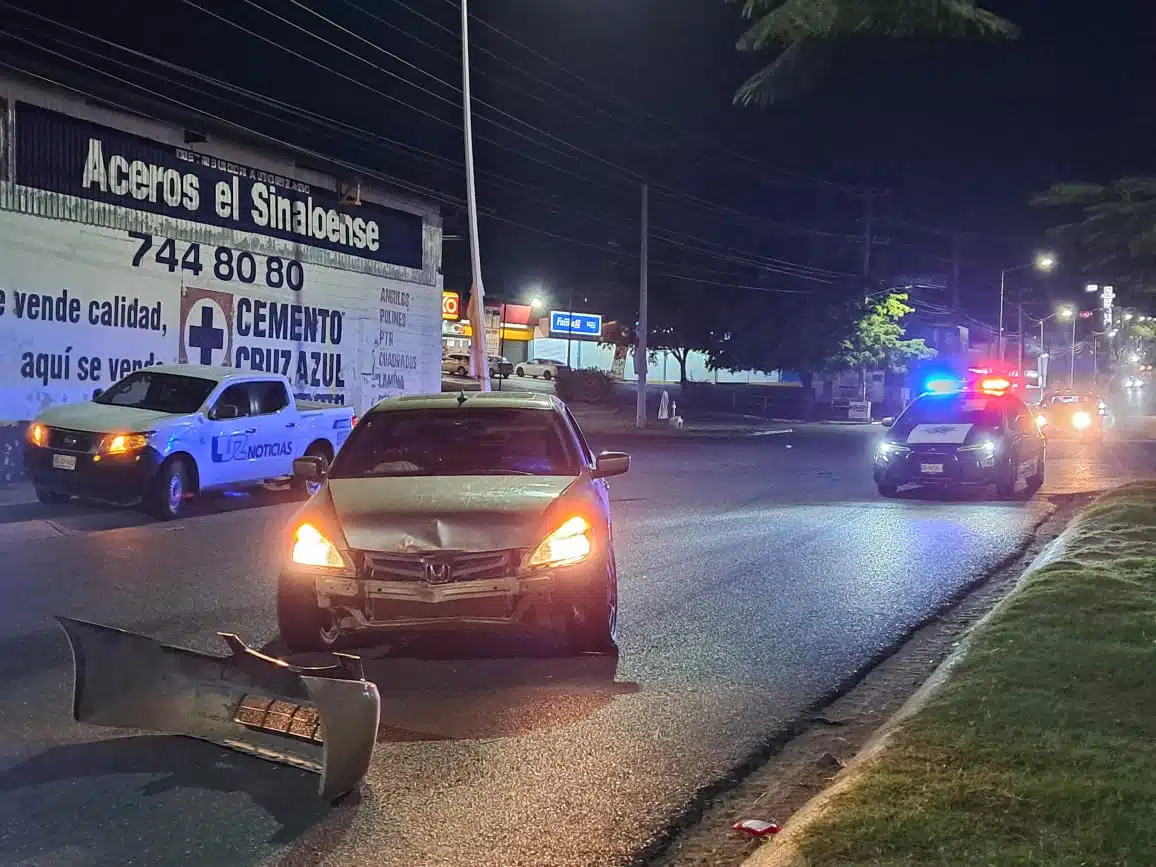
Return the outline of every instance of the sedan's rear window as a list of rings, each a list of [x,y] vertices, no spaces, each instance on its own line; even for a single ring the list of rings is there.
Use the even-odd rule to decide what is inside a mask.
[[[558,416],[553,411],[501,407],[398,410],[375,413],[367,417],[346,442],[334,462],[331,478],[350,478],[385,476],[552,475],[578,475],[579,456]]]

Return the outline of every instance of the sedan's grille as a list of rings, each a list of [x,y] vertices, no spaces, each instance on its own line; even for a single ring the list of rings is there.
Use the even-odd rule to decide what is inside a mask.
[[[431,583],[445,583],[503,578],[516,572],[521,553],[515,549],[501,551],[462,553],[440,552],[424,554],[364,551],[365,574],[368,579],[387,581],[423,581]]]
[[[98,442],[100,435],[95,433],[57,428],[49,428],[48,443],[49,447],[57,450],[88,453],[94,450],[94,445]]]

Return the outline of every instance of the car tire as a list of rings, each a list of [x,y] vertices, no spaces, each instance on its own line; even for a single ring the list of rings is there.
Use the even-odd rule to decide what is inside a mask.
[[[600,655],[614,655],[618,654],[617,631],[617,590],[616,581],[608,582],[604,594],[597,594],[572,604],[567,612],[567,649],[571,655],[595,654]]]
[[[894,498],[898,496],[898,486],[889,484],[883,484],[877,484],[878,493],[885,498]]]
[[[542,378],[546,381],[553,379],[553,373],[549,370],[545,370],[542,374]]]
[[[35,491],[37,499],[40,503],[48,505],[61,505],[66,503],[71,499],[71,495],[50,491],[37,487]]]
[[[1003,477],[996,485],[996,494],[1001,499],[1012,499],[1015,495],[1017,485],[1016,460],[1013,458],[1007,462],[1007,466],[1003,473]]]
[[[307,498],[311,497],[321,489],[323,483],[319,481],[310,481],[293,477],[290,483],[291,489],[298,494]],[[332,461],[332,456],[329,449],[321,443],[313,443],[305,452],[304,457],[320,457],[325,459],[328,466]]]
[[[1045,480],[1045,460],[1043,456],[1039,456],[1037,460],[1036,472],[1027,479],[1027,488],[1029,496],[1037,492],[1043,487]]]
[[[516,371],[516,375],[521,378],[524,378],[526,374],[522,367],[518,367]]]
[[[337,646],[339,634],[332,624],[327,610],[318,606],[314,585],[310,579],[302,577],[283,578],[278,579],[276,609],[279,632],[288,650],[293,653],[325,652],[333,650]]]
[[[466,377],[468,373],[467,368],[460,366],[455,370],[455,375],[459,377]]]
[[[192,495],[189,491],[189,482],[190,474],[184,460],[180,458],[172,458],[163,464],[157,473],[147,500],[148,511],[153,517],[163,521],[175,520],[183,515],[188,498]]]

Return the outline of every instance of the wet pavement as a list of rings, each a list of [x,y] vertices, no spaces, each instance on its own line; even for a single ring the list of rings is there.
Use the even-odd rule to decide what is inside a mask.
[[[286,493],[215,499],[178,523],[156,524],[132,511],[0,501],[0,862],[34,865],[604,865],[624,862],[663,834],[697,796],[819,703],[849,684],[921,621],[1018,549],[1050,508],[1047,494],[1091,490],[1156,473],[1156,449],[1138,401],[1104,445],[1052,444],[1046,490],[1029,501],[994,502],[981,493],[881,500],[870,480],[868,456],[879,427],[803,426],[790,435],[732,442],[632,443],[633,471],[612,483],[621,587],[621,660],[549,658],[532,638],[428,642],[368,651],[367,670],[383,692],[382,725],[373,769],[362,792],[335,809],[316,802],[316,777],[192,741],[85,727],[70,721],[71,664],[67,643],[50,617],[58,613],[104,622],[216,652],[215,630],[238,631],[249,643],[277,648],[272,602],[277,555],[272,540],[296,505]]]

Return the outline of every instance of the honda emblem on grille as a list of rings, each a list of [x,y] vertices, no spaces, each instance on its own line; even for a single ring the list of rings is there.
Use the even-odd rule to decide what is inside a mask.
[[[70,436],[64,437],[64,445],[74,447],[77,445],[77,438]]]
[[[452,571],[450,563],[427,560],[423,562],[424,575],[425,581],[431,584],[441,584],[448,583],[452,577]]]

